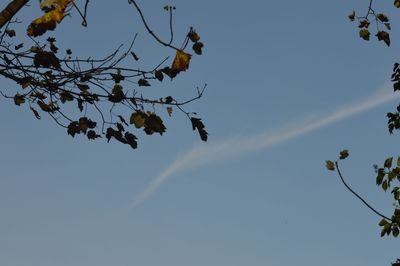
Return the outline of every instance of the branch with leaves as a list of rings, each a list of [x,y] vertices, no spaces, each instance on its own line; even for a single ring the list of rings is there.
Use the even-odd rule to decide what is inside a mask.
[[[341,181],[348,191],[349,191],[356,197],[370,210],[377,215],[382,218],[378,225],[382,227],[381,232],[381,236],[388,235],[392,234],[394,237],[398,237],[400,233],[400,186],[394,186],[391,192],[397,205],[391,217],[385,215],[381,212],[372,207],[367,201],[350,187],[345,180],[340,169],[339,164],[340,161],[346,159],[349,155],[348,150],[344,150],[340,152],[338,159],[334,161],[328,160],[326,162],[326,168],[331,171],[336,171]],[[393,166],[393,156],[385,160],[383,167],[374,166],[377,175],[376,180],[376,184],[382,187],[382,189],[386,192],[391,185],[393,181],[400,181],[400,156],[397,160],[396,166]]]
[[[195,30],[191,27],[186,35],[182,46],[178,48],[174,46],[174,33],[172,21],[174,6],[163,7],[169,14],[169,24],[170,38],[168,42],[164,42],[150,29],[144,15],[136,1],[129,1],[141,17],[144,27],[156,42],[174,51],[175,57],[170,65],[166,65],[170,57],[163,58],[153,69],[126,68],[122,66],[125,60],[140,60],[133,50],[137,35],[135,35],[131,44],[124,51],[122,45],[109,55],[99,59],[75,57],[70,49],[60,50],[54,37],[43,38],[49,31],[53,31],[75,7],[83,21],[82,25],[87,26],[86,17],[89,0],[84,3],[84,11],[80,11],[75,2],[71,0],[44,0],[39,4],[45,15],[32,21],[27,28],[28,41],[33,44],[28,45],[24,42],[14,42],[18,35],[12,27],[15,22],[11,19],[27,1],[13,0],[0,15],[0,24],[6,25],[0,34],[0,76],[13,81],[21,88],[11,95],[1,92],[5,98],[13,100],[18,107],[26,103],[37,119],[41,118],[40,112],[48,114],[59,125],[66,128],[68,134],[73,137],[79,134],[85,135],[91,140],[104,137],[109,141],[113,139],[137,149],[137,137],[127,128],[142,129],[148,136],[157,133],[161,135],[167,130],[162,119],[157,113],[162,110],[171,117],[174,108],[185,114],[191,122],[193,130],[197,130],[202,140],[206,141],[208,136],[203,123],[196,113],[186,111],[184,106],[202,97],[206,86],[197,89],[196,94],[192,98],[181,101],[170,95],[153,98],[145,97],[143,89],[161,83],[166,77],[172,80],[179,74],[187,70],[192,56],[186,51],[187,45],[191,42],[194,53],[200,55],[204,46]],[[71,104],[76,107],[71,109]]]
[[[347,17],[352,21],[358,21],[359,35],[363,40],[369,41],[371,36],[370,27],[371,24],[374,24],[376,28],[376,32],[375,36],[377,37],[378,41],[383,41],[389,47],[391,43],[390,36],[390,32],[392,28],[389,19],[389,17],[382,12],[376,12],[373,6],[373,0],[370,0],[369,3],[366,14],[364,15],[356,15],[356,11],[353,10]],[[397,8],[400,8],[400,0],[395,0],[393,5]]]

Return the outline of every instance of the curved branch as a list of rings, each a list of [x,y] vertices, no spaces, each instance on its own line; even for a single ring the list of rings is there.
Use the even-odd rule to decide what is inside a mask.
[[[392,219],[386,216],[375,209],[369,204],[358,194],[346,183],[342,175],[337,161],[335,161],[335,165],[339,176],[342,182],[347,189],[360,200],[363,202],[366,207],[367,207],[376,214],[381,217],[387,220],[392,221]]]

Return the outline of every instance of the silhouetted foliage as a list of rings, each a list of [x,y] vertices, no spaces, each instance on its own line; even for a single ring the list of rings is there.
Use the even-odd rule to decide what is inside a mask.
[[[339,153],[339,157],[336,161],[327,160],[325,165],[328,170],[337,172],[344,186],[356,197],[363,202],[364,205],[381,218],[379,225],[381,228],[380,237],[392,235],[396,238],[400,235],[400,155],[395,161],[393,157],[389,157],[384,160],[382,166],[374,165],[376,176],[376,185],[382,188],[384,192],[390,191],[393,197],[394,207],[392,215],[387,216],[374,208],[362,197],[351,188],[346,182],[341,172],[339,163],[348,157],[349,153],[346,149]],[[378,41],[383,41],[388,47],[391,45],[390,32],[392,28],[389,21],[389,17],[382,12],[376,12],[374,6],[373,0],[369,0],[369,3],[366,15],[362,16],[357,16],[357,11],[352,11],[348,17],[352,21],[358,21],[359,35],[363,40],[369,41],[371,36],[370,27],[370,23],[374,24],[376,28],[374,32]],[[396,111],[387,113],[388,123],[388,130],[391,135],[394,131],[400,129],[400,104],[396,107]],[[393,89],[396,94],[400,89],[400,72],[399,63],[395,63],[393,69],[391,80],[393,83]],[[394,0],[394,6],[400,9],[400,0]],[[397,259],[391,266],[400,266],[400,259]]]
[[[95,59],[89,56],[85,59],[76,57],[70,48],[60,49],[55,37],[46,35],[55,30],[68,14],[78,14],[82,21],[82,26],[87,26],[86,16],[90,0],[81,1],[63,0],[42,0],[39,7],[34,1],[29,8],[40,8],[44,15],[29,23],[25,33],[18,33],[12,26],[22,22],[13,18],[16,13],[27,4],[30,0],[10,0],[9,4],[0,14],[0,75],[19,84],[13,96],[1,92],[5,98],[12,99],[17,106],[28,105],[35,118],[41,119],[41,113],[46,113],[59,125],[65,128],[68,135],[74,137],[81,134],[92,140],[104,137],[109,141],[114,139],[135,149],[137,148],[137,137],[130,131],[141,129],[148,135],[157,133],[161,135],[167,130],[158,112],[163,109],[167,115],[171,116],[174,108],[185,114],[191,122],[194,130],[198,130],[201,139],[206,142],[208,133],[196,113],[185,111],[184,106],[202,97],[205,87],[196,90],[196,94],[193,98],[183,101],[177,101],[175,97],[166,94],[156,98],[146,98],[143,88],[159,85],[167,75],[171,80],[188,69],[192,56],[187,48],[191,42],[194,54],[201,55],[203,45],[197,32],[191,26],[184,37],[182,46],[176,47],[174,43],[173,15],[176,8],[172,6],[163,7],[169,16],[168,25],[170,33],[169,41],[165,41],[158,37],[148,25],[146,18],[135,0],[131,0],[127,2],[138,14],[146,31],[160,46],[168,48],[175,53],[172,61],[167,57],[161,60],[159,64],[148,70],[122,67],[122,62],[128,59],[138,61],[140,57],[132,49],[138,35],[133,36],[133,40],[124,51],[122,45],[105,57]],[[75,108],[65,108],[72,104]],[[25,34],[30,38],[23,38]]]

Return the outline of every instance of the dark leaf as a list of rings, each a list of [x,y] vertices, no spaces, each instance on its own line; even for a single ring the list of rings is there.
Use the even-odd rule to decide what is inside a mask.
[[[390,46],[390,38],[389,33],[388,33],[384,31],[379,31],[376,35],[379,41],[383,40],[387,46]]]
[[[192,128],[193,130],[197,129],[199,134],[202,141],[207,141],[208,137],[208,134],[204,128],[205,128],[205,126],[201,120],[200,118],[193,118],[193,117],[191,118]]]

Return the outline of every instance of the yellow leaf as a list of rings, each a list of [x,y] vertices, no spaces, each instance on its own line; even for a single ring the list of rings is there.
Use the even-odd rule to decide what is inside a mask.
[[[51,6],[46,7],[48,11],[43,16],[32,21],[27,30],[27,34],[34,37],[39,36],[43,34],[48,30],[54,30],[57,24],[61,22],[66,15],[65,10],[71,3],[72,5],[73,0],[55,0],[51,2]]]
[[[181,50],[176,51],[176,55],[172,65],[171,70],[174,71],[180,72],[181,71],[185,71],[188,69],[190,60],[191,59],[191,55]]]
[[[143,127],[146,120],[147,115],[145,113],[141,112],[136,112],[132,114],[130,118],[130,124],[134,124],[136,128],[140,128]]]

